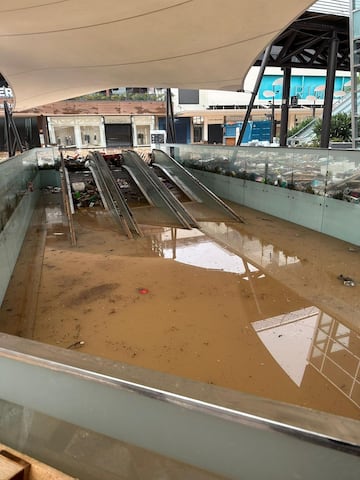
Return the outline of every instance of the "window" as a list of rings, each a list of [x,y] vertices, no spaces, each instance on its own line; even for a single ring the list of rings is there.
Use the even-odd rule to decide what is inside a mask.
[[[194,125],[193,130],[193,134],[194,140],[193,138],[194,143],[197,143],[202,142],[203,138],[203,126],[199,125]]]
[[[199,90],[198,90],[179,89],[179,104],[199,104]]]

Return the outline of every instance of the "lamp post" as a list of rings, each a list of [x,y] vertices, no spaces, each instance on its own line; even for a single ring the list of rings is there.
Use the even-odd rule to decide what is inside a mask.
[[[312,117],[315,118],[316,103],[317,97],[313,95],[310,95],[306,97],[306,99],[307,101],[312,104]]]
[[[270,99],[271,115],[271,126],[270,143],[273,143],[273,140],[276,134],[275,121],[275,109],[274,98],[277,92],[275,92],[272,90],[266,90],[263,92],[263,96]]]

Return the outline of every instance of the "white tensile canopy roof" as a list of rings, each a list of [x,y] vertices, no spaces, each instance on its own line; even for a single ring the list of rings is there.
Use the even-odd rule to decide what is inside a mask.
[[[242,88],[245,76],[257,57],[271,41],[313,2],[308,0],[291,1],[287,0],[228,0],[224,2],[217,0],[13,0],[0,5],[0,71],[14,91],[17,111],[103,89],[124,86],[194,88],[228,90],[236,90]]]

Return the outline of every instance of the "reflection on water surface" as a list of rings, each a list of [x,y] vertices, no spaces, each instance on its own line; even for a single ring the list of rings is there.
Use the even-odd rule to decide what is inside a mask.
[[[203,222],[200,231],[149,226],[144,228],[145,238],[128,241],[118,237],[103,214],[99,215],[93,210],[78,217],[78,247],[70,248],[65,235],[54,235],[61,230],[56,224],[57,212],[50,209],[46,211],[48,232],[37,305],[33,339],[67,348],[76,341],[84,341],[83,352],[257,395],[360,419],[359,359],[360,355],[360,336],[313,302],[303,297],[269,273],[301,267],[301,259],[225,223]],[[28,280],[14,277],[12,286],[1,310],[2,327],[10,333],[24,309],[20,300]],[[148,295],[139,295],[139,287],[147,289]]]
[[[353,403],[360,407],[360,336],[355,332],[315,306],[309,305],[304,298],[304,308],[293,310],[290,299],[293,293],[284,286],[278,285],[282,295],[287,295],[288,305],[279,301],[279,314],[268,316],[265,298],[257,295],[257,288],[263,290],[260,284],[267,276],[261,267],[273,263],[280,267],[301,262],[297,257],[287,255],[272,245],[265,246],[256,238],[249,239],[224,223],[204,223],[202,225],[203,231],[193,230],[166,229],[153,237],[153,246],[164,258],[206,269],[217,270],[238,274],[241,280],[249,282],[253,301],[256,305],[257,317],[260,313],[261,319],[256,320],[249,318],[249,322],[264,346],[272,357],[297,387],[301,388],[307,368],[313,369]],[[253,259],[260,263],[257,267],[246,259],[235,252],[245,252]]]

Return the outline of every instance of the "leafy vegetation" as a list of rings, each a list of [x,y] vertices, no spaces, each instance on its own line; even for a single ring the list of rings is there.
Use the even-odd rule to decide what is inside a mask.
[[[106,93],[98,92],[90,94],[86,95],[72,99],[72,100],[83,101],[103,101],[101,100],[108,101],[165,101],[165,95],[161,94],[139,93],[115,94],[106,95]]]
[[[334,142],[350,142],[352,138],[351,119],[351,115],[344,113],[340,113],[331,117],[330,132],[330,140]],[[319,144],[321,136],[322,126],[322,120],[318,119],[314,126],[314,132],[316,136],[315,143]]]

